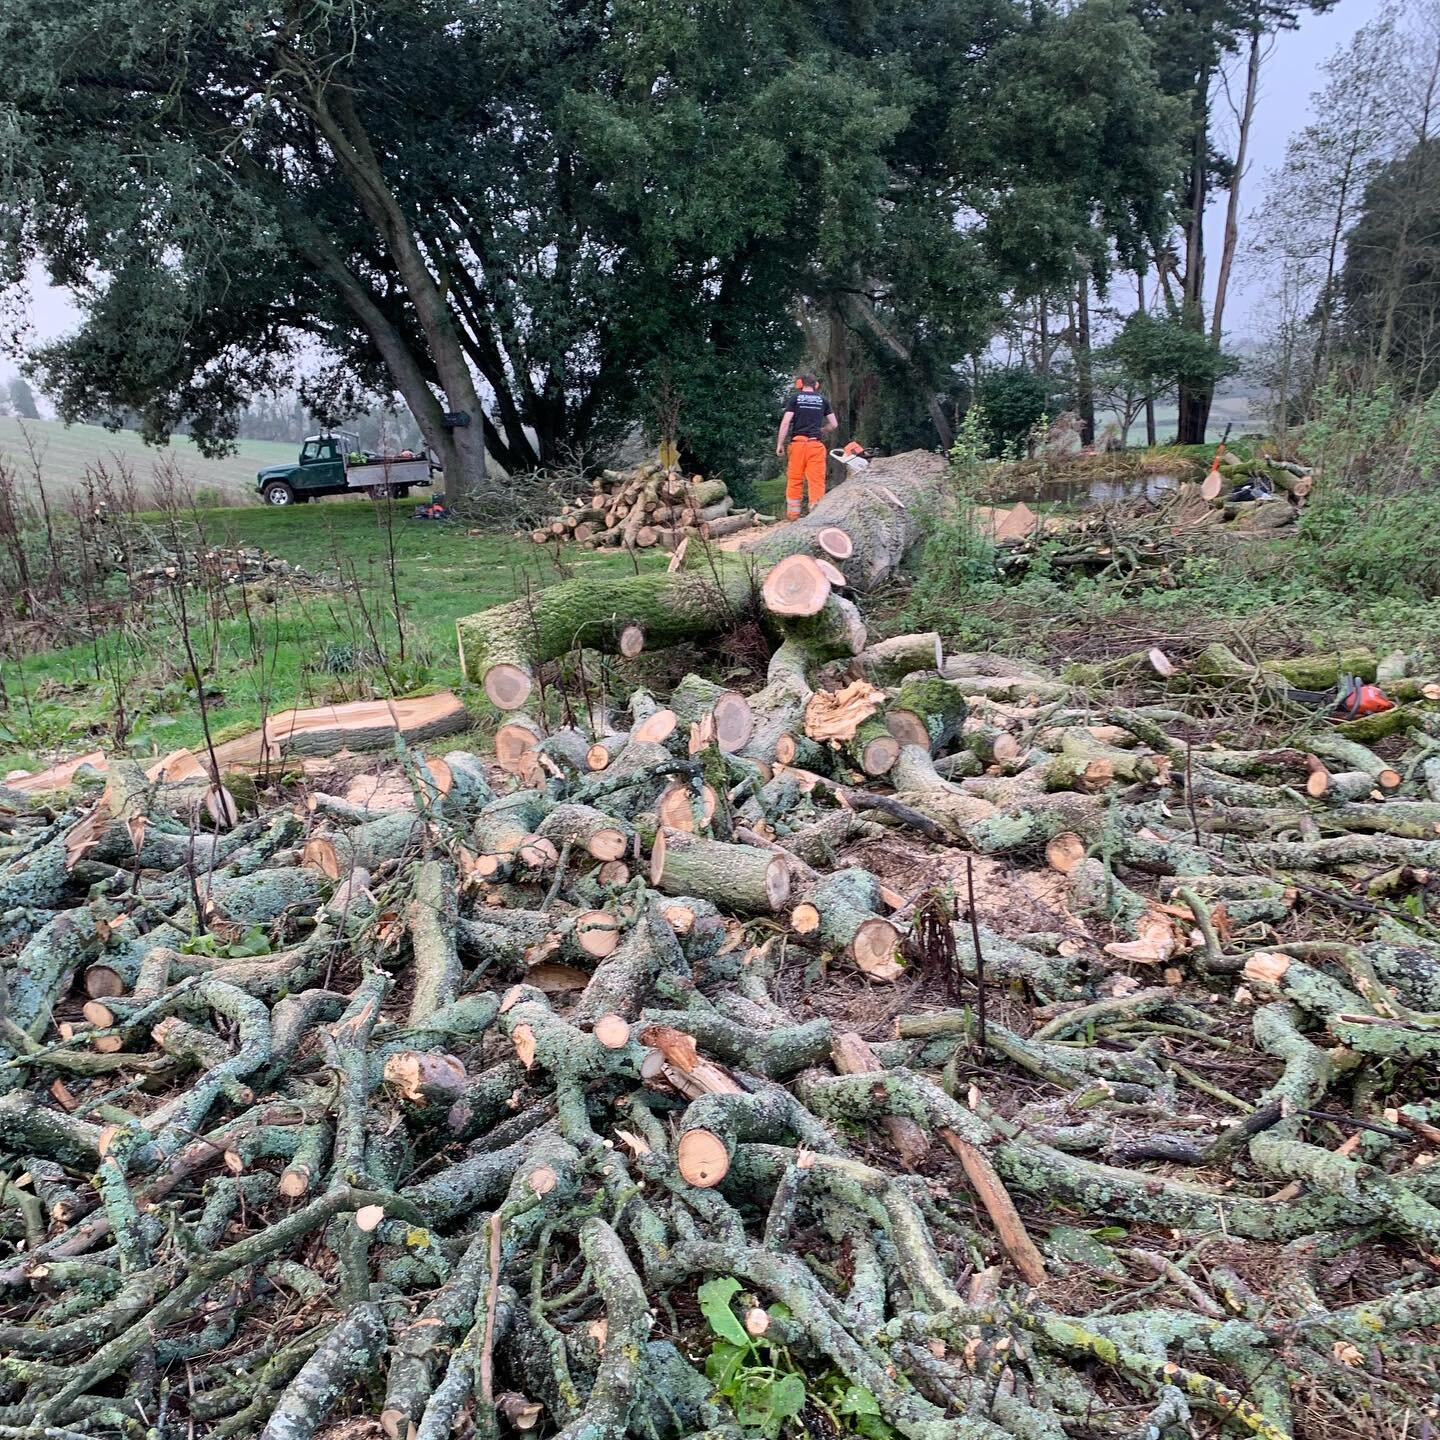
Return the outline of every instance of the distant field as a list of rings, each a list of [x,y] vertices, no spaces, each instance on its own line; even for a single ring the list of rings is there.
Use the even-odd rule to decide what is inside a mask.
[[[206,459],[185,437],[176,437],[168,447],[159,449],[144,444],[138,434],[129,431],[111,432],[97,426],[82,425],[66,426],[57,421],[24,421],[0,416],[0,459],[19,468],[23,479],[30,467],[27,432],[39,457],[45,484],[63,495],[82,483],[87,469],[103,465],[113,473],[118,458],[132,468],[142,494],[151,488],[156,463],[176,460],[202,499],[214,504],[255,503],[255,473],[260,466],[295,460],[301,436],[292,443],[240,440],[237,453],[220,460]]]

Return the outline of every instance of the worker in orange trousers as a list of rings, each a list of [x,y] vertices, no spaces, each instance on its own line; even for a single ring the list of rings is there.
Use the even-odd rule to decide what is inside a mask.
[[[828,451],[822,436],[838,427],[838,421],[825,396],[820,392],[814,375],[806,373],[796,377],[795,390],[788,401],[777,433],[776,454],[787,459],[787,519],[794,520],[800,517],[804,490],[808,486],[809,505],[812,510],[824,496]]]

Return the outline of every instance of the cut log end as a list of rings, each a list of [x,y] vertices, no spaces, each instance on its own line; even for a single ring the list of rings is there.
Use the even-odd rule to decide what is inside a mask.
[[[623,886],[629,881],[631,873],[629,865],[623,860],[616,859],[603,862],[596,870],[596,878],[602,886]]]
[[[595,1022],[592,1032],[601,1045],[608,1050],[620,1050],[628,1043],[630,1036],[630,1027],[623,1017],[617,1014],[611,1013],[602,1016]]]
[[[1381,788],[1385,790],[1393,790],[1399,788],[1403,778],[1399,772],[1391,768],[1381,769],[1376,778]]]
[[[682,937],[689,935],[693,929],[696,922],[696,914],[692,908],[678,904],[664,906],[662,913],[666,922],[677,936]]]
[[[900,947],[901,937],[897,929],[890,921],[880,917],[872,917],[862,922],[856,932],[851,945],[852,956],[858,968],[871,979],[884,983],[892,983],[904,975],[904,968],[895,958]]]
[[[635,658],[643,651],[645,644],[644,630],[637,624],[630,623],[624,626],[619,633],[617,647],[622,657],[629,659]]]
[[[833,560],[842,561],[851,557],[854,552],[854,542],[845,530],[835,526],[825,526],[816,533],[816,542],[822,551]]]
[[[503,663],[491,666],[484,675],[483,686],[487,696],[497,709],[509,711],[518,708],[526,703],[533,689],[533,680],[527,671],[513,664]]]
[[[632,740],[639,742],[662,744],[676,731],[678,718],[673,710],[667,708],[657,710],[634,726],[631,736]]]
[[[831,594],[831,586],[815,560],[808,556],[796,554],[781,560],[769,571],[762,585],[762,599],[765,606],[772,614],[804,617],[819,614]]]
[[[126,988],[123,977],[114,969],[108,965],[97,963],[88,967],[85,973],[84,986],[87,997],[95,1000],[125,996]]]
[[[721,750],[728,753],[737,752],[749,742],[754,730],[754,716],[748,700],[736,691],[726,691],[717,697],[712,711],[715,729],[715,740]]]
[[[624,832],[616,828],[605,827],[592,833],[586,842],[586,848],[591,857],[600,861],[613,861],[621,859],[626,852],[627,842]]]
[[[671,829],[692,833],[697,829],[692,794],[688,786],[676,784],[667,788],[658,801],[657,810],[661,824]],[[717,802],[716,791],[706,783],[703,787],[700,809],[704,825],[708,826],[713,819]]]
[[[532,768],[540,738],[535,727],[528,722],[515,721],[502,725],[497,730],[494,744],[497,763],[508,773],[523,776]]]
[[[1331,773],[1321,760],[1314,756],[1307,756],[1305,762],[1308,773],[1304,788],[1307,794],[1312,798],[1322,798],[1331,788]]]
[[[723,1140],[713,1132],[704,1128],[694,1128],[686,1132],[680,1139],[676,1154],[677,1167],[686,1182],[697,1188],[713,1188],[724,1179],[729,1170],[730,1158]]]
[[[777,854],[768,866],[765,876],[765,889],[771,910],[777,912],[785,908],[789,900],[791,889],[791,873],[786,858]]]
[[[1069,830],[1053,836],[1046,846],[1046,858],[1051,868],[1061,874],[1068,875],[1074,872],[1083,862],[1086,857],[1086,846],[1080,836]]]
[[[861,753],[861,765],[866,775],[875,778],[889,773],[898,760],[901,748],[900,742],[892,733],[880,736],[876,736],[864,744]]]
[[[820,928],[821,916],[816,906],[808,902],[803,902],[793,908],[790,915],[791,926],[799,935],[813,935]]]
[[[928,751],[931,745],[931,738],[923,719],[913,711],[898,709],[887,711],[885,718],[888,731],[903,745],[916,745]]]
[[[782,765],[792,765],[795,761],[799,748],[799,738],[792,733],[788,732],[781,735],[776,743],[776,761]]]
[[[535,1195],[542,1197],[553,1192],[558,1184],[558,1176],[556,1171],[548,1165],[539,1165],[530,1171],[526,1178],[527,1184]]]
[[[817,558],[816,562],[821,572],[829,582],[834,590],[846,589],[848,583],[844,574],[832,561]]]
[[[588,747],[586,754],[586,764],[588,769],[593,772],[600,772],[606,769],[611,762],[613,756],[611,747],[603,743],[598,742]]]
[[[615,917],[606,911],[597,909],[584,912],[577,916],[574,923],[574,931],[576,942],[584,953],[595,959],[607,958],[617,948],[620,938],[620,927]]]
[[[311,1167],[303,1162],[298,1162],[283,1170],[278,1185],[279,1194],[292,1199],[303,1197],[309,1190],[311,1178]]]

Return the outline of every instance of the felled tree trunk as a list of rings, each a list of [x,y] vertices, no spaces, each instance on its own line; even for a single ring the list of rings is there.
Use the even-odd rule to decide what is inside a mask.
[[[920,517],[946,471],[943,458],[916,450],[874,462],[861,481],[850,481],[831,492],[805,519],[768,531],[735,555],[711,550],[689,558],[685,569],[606,580],[578,578],[456,622],[461,666],[468,680],[483,684],[491,701],[503,710],[523,707],[532,692],[534,668],[581,645],[607,651],[624,650],[640,633],[648,649],[705,637],[732,626],[736,617],[751,610],[766,570],[789,555],[827,555],[819,540],[820,531],[841,531],[852,553],[836,561],[849,587],[867,592],[892,576],[920,534]]]

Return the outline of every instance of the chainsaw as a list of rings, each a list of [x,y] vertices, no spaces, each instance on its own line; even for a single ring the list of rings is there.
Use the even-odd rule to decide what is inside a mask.
[[[859,442],[852,441],[842,448],[836,448],[829,451],[830,457],[848,469],[851,473],[858,474],[867,469],[873,457],[865,449]]]
[[[1385,712],[1395,708],[1395,701],[1388,697],[1377,684],[1364,682],[1355,676],[1342,675],[1335,691],[1315,691],[1286,686],[1286,698],[1294,703],[1317,710],[1326,709],[1329,719],[1340,722]]]

